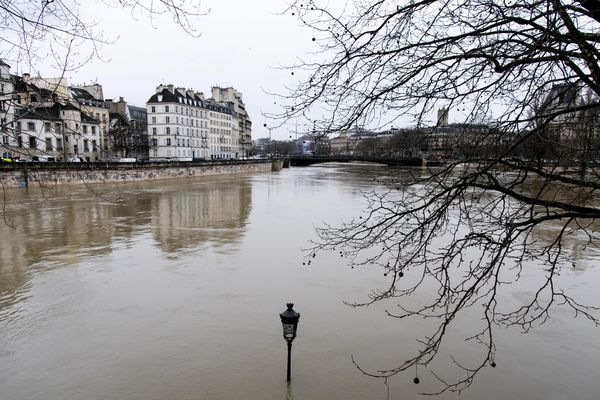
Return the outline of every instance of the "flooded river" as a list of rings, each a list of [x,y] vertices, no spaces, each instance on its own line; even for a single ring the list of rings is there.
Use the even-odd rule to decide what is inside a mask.
[[[350,269],[339,255],[323,255],[310,266],[302,266],[303,250],[314,236],[314,228],[324,222],[335,224],[355,216],[365,203],[361,192],[375,188],[374,176],[389,173],[385,166],[332,164],[264,174],[214,177],[94,187],[93,191],[83,186],[7,191],[4,218],[0,228],[0,400],[89,400],[288,399],[303,400],[334,399],[388,399],[388,390],[383,381],[363,375],[351,362],[351,355],[367,370],[394,368],[412,354],[425,327],[419,320],[405,321],[386,317],[385,310],[396,303],[356,309],[346,306],[343,301],[364,301],[371,290],[386,284],[381,270]],[[461,399],[597,399],[600,388],[600,328],[559,308],[548,323],[527,335],[508,328],[496,331],[498,368],[485,368]],[[562,270],[562,285],[588,302],[600,305],[600,256],[575,243],[570,249],[573,266]],[[278,314],[289,300],[302,315],[292,353],[292,385],[285,382],[286,350]],[[414,385],[412,373],[400,374],[389,381],[389,399],[415,399],[420,391],[439,387],[432,375],[422,370],[420,386]],[[457,341],[455,351],[468,359],[474,347]],[[457,398],[457,394],[446,394],[438,398]],[[516,302],[522,293],[515,291]]]

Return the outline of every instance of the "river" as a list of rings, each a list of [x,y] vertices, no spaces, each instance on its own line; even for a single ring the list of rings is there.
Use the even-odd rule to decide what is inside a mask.
[[[426,333],[424,323],[387,318],[384,311],[396,303],[380,304],[366,308],[350,308],[343,301],[365,301],[371,289],[384,286],[387,278],[378,270],[350,269],[337,254],[319,256],[310,266],[302,266],[303,250],[315,236],[314,228],[325,222],[335,224],[355,216],[365,203],[361,192],[376,188],[375,176],[390,173],[386,166],[330,164],[263,174],[239,175],[108,185],[7,190],[3,222],[0,228],[0,400],[195,399],[388,399],[388,389],[381,380],[362,375],[350,360],[352,355],[366,370],[387,369],[399,364],[418,347],[415,339]],[[497,330],[497,368],[485,368],[461,399],[597,399],[600,379],[600,328],[559,308],[548,323],[526,336],[513,329]],[[598,255],[576,243],[570,249],[574,266],[563,269],[561,277],[565,287],[600,306]],[[302,315],[292,353],[292,384],[285,382],[286,350],[278,314],[289,300]],[[431,374],[420,371],[421,385],[414,385],[411,372],[389,379],[389,399],[415,399],[420,391],[440,387]],[[468,359],[475,346],[456,342],[455,352]],[[439,399],[456,398],[457,394],[443,394]]]

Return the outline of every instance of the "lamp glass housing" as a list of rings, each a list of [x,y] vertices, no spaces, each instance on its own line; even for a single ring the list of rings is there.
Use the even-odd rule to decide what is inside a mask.
[[[288,303],[287,306],[289,308],[280,314],[283,330],[283,336],[285,340],[289,342],[294,340],[296,336],[298,323],[300,316],[301,315],[293,310],[293,303]]]

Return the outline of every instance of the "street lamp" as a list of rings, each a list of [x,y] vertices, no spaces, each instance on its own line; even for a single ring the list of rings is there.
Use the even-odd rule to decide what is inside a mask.
[[[287,343],[288,352],[287,365],[287,381],[289,382],[291,379],[290,371],[291,369],[291,351],[292,343],[296,336],[298,322],[300,317],[300,314],[293,310],[293,303],[286,303],[288,309],[281,313],[280,312],[280,316],[283,328],[283,336]]]

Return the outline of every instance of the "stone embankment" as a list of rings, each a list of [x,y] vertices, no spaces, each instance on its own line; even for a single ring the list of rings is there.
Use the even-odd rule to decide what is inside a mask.
[[[113,163],[13,163],[0,165],[0,183],[5,187],[26,187],[32,185],[51,186],[69,184],[84,184],[155,180],[160,179],[172,179],[229,174],[260,173],[278,171],[282,168],[283,162],[278,160],[223,160],[221,161],[191,162]]]

